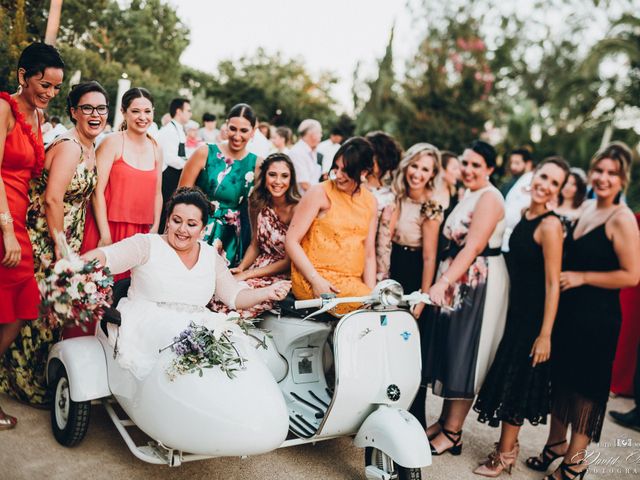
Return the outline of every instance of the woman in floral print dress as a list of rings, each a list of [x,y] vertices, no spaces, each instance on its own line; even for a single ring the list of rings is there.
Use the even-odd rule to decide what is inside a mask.
[[[288,226],[300,197],[298,192],[293,163],[286,154],[276,153],[266,157],[256,183],[256,188],[251,198],[252,209],[258,212],[255,231],[250,245],[241,263],[231,270],[237,280],[245,281],[252,289],[266,287],[280,280],[288,280],[290,276],[290,260],[286,254],[284,245]],[[273,307],[273,302],[268,301],[238,312],[243,319],[253,318]],[[229,312],[228,307],[221,302],[214,302],[209,307],[215,311]]]
[[[42,174],[31,183],[30,204],[27,214],[27,228],[32,244],[35,275],[38,282],[45,278],[50,264],[56,261],[57,255],[54,238],[56,232],[63,232],[70,247],[78,253],[82,243],[85,224],[85,214],[88,203],[97,183],[94,140],[103,130],[106,124],[108,109],[107,93],[98,82],[85,82],[74,87],[67,98],[68,112],[75,126],[48,146]],[[3,367],[0,371],[0,383],[5,391],[16,398],[36,405],[47,403],[45,371],[50,347],[62,337],[62,328],[51,328],[43,319],[39,318],[22,327],[20,333],[5,355]]]
[[[255,174],[259,168],[260,163],[256,155],[247,151],[247,144],[253,136],[256,121],[256,117],[251,107],[245,104],[238,104],[231,109],[227,118],[228,143],[219,145],[215,144],[205,145],[197,149],[187,162],[180,179],[179,186],[198,186],[204,191],[214,207],[214,211],[209,217],[204,233],[206,242],[217,247],[220,254],[224,256],[232,267],[237,265],[243,257],[245,251],[248,246],[243,244],[242,230],[251,226],[241,225],[240,216],[241,210],[245,205],[253,187]]]
[[[495,167],[496,152],[490,145],[481,141],[475,141],[464,152],[462,160],[462,179],[467,189],[463,198],[445,222],[444,235],[449,242],[438,269],[437,280],[429,290],[429,295],[435,304],[449,306],[449,310],[443,308],[434,320],[432,334],[423,357],[423,376],[430,380],[435,394],[445,398],[439,423],[430,426],[427,432],[432,444],[432,454],[439,455],[446,451],[458,455],[462,446],[462,427],[475,396],[482,384],[501,340],[506,320],[509,280],[505,262],[500,250],[504,229],[504,204],[501,194],[489,181],[489,176]]]

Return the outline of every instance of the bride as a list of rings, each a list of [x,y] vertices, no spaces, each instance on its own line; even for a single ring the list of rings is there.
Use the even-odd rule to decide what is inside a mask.
[[[281,281],[264,288],[253,289],[235,280],[215,248],[201,241],[211,205],[199,188],[179,188],[167,204],[168,219],[165,235],[139,234],[111,245],[93,250],[82,256],[84,260],[96,259],[116,274],[131,269],[131,284],[127,297],[120,301],[117,308],[121,314],[122,320],[118,341],[118,363],[141,380],[151,372],[159,356],[159,349],[171,343],[173,339],[192,322],[214,329],[231,330],[240,335],[240,329],[223,314],[210,311],[205,307],[213,297],[233,309],[246,309],[263,302],[283,300],[290,288],[290,281]]]

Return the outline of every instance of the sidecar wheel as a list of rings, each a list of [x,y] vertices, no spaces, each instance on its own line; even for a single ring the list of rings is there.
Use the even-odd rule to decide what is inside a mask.
[[[51,409],[51,423],[54,436],[59,443],[64,446],[71,447],[77,445],[84,437],[88,429],[90,417],[90,410],[91,406],[89,401],[80,402],[76,402],[71,399],[68,375],[64,366],[60,365],[56,373],[54,380],[51,384],[53,399]]]
[[[383,452],[376,448],[370,447],[365,447],[365,468],[370,465],[382,470],[386,473],[391,474],[391,479],[404,480],[422,480],[420,468],[407,468],[397,465],[392,458],[387,455]]]

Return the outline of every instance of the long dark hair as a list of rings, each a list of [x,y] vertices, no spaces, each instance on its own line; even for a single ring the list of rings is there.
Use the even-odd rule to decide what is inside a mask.
[[[576,190],[575,194],[573,198],[571,207],[574,209],[580,207],[586,198],[587,188],[586,175],[582,169],[573,167],[575,168],[570,168],[569,175],[571,177],[574,179]],[[560,192],[559,197],[559,203],[562,204],[564,200],[564,198]]]
[[[343,162],[343,170],[347,175],[351,179],[356,183],[356,187],[353,193],[355,194],[359,191],[362,181],[361,177],[363,172],[371,173],[373,170],[373,163],[374,151],[369,141],[363,137],[352,137],[342,144],[334,156],[331,170],[335,169],[337,160],[342,158]]]
[[[281,153],[273,153],[264,160],[255,183],[255,187],[250,200],[252,210],[256,213],[260,211],[266,206],[272,206],[272,197],[266,186],[266,179],[268,171],[271,165],[278,162],[282,162],[286,164],[290,174],[290,182],[285,194],[285,202],[289,205],[297,204],[301,198],[298,190],[294,165],[288,155]]]

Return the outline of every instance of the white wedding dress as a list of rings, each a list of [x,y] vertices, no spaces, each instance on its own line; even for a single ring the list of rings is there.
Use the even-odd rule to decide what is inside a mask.
[[[119,302],[117,309],[121,314],[122,320],[117,341],[118,363],[139,379],[146,377],[159,359],[159,350],[173,343],[175,337],[193,322],[213,330],[230,330],[237,335],[243,334],[239,328],[227,315],[210,311],[205,307],[215,294],[216,299],[235,309],[235,300],[239,291],[247,287],[234,279],[223,260],[212,246],[201,241],[198,261],[190,270],[185,266],[176,252],[159,234],[139,234],[109,246],[99,248],[106,255],[106,265],[114,275],[131,269],[131,284],[127,296]]]

